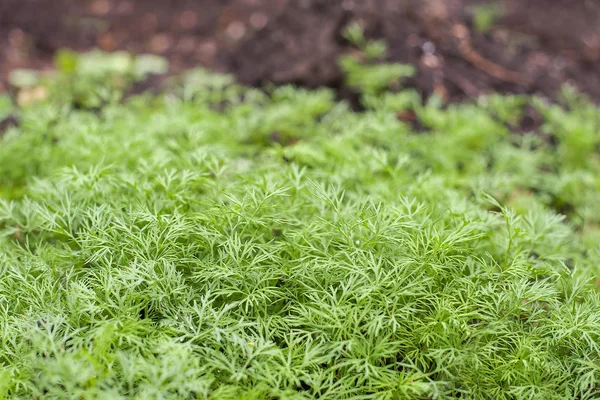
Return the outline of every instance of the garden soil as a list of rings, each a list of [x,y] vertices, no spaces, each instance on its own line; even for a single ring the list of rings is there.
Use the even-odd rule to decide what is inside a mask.
[[[79,50],[99,48],[109,51],[120,49],[164,55],[170,60],[173,71],[199,66],[233,74],[243,83],[258,85],[269,82],[334,87],[341,93],[348,93],[336,63],[337,57],[353,50],[339,32],[350,22],[357,21],[364,27],[368,37],[385,39],[388,43],[390,60],[416,65],[418,73],[406,84],[428,95],[435,93],[451,101],[493,92],[512,93],[534,93],[553,98],[563,83],[570,83],[600,101],[600,0],[507,0],[496,2],[493,14],[499,18],[485,31],[475,29],[474,18],[481,1],[469,0],[71,0],[0,0],[0,90],[7,89],[7,73],[14,68],[51,68],[53,53],[64,47]]]

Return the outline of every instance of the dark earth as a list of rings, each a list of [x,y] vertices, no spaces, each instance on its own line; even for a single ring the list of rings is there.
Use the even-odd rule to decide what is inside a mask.
[[[339,32],[350,22],[360,22],[369,38],[383,38],[389,43],[390,60],[416,65],[418,74],[406,84],[428,95],[435,92],[449,100],[459,100],[491,92],[530,93],[553,97],[563,83],[570,83],[596,100],[600,100],[600,0],[507,0],[494,2],[470,0],[69,0],[0,0],[0,91],[7,89],[6,76],[12,68],[51,68],[53,53],[64,47],[81,50],[97,47],[108,51],[120,49],[164,55],[170,60],[173,71],[200,65],[219,71],[234,73],[240,82],[256,85],[267,82],[290,83],[312,86],[326,85],[344,91],[342,77],[336,62],[338,57],[352,49]],[[475,22],[483,9],[494,10],[492,23],[483,29]]]

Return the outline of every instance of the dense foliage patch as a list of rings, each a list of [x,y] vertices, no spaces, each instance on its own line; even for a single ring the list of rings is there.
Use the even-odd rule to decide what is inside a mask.
[[[600,302],[596,282],[600,270],[599,109],[568,89],[561,105],[550,105],[537,98],[489,96],[467,104],[444,106],[434,98],[423,105],[419,96],[409,91],[382,90],[381,80],[367,78],[371,65],[347,58],[342,61],[362,95],[364,110],[357,113],[327,90],[305,90],[287,86],[264,91],[234,85],[229,78],[195,70],[179,78],[164,95],[138,95],[123,101],[125,68],[82,74],[74,55],[64,55],[61,75],[30,80],[41,95],[19,107],[0,101],[0,113],[19,116],[21,126],[9,128],[0,139],[0,395],[5,397],[82,398],[333,399],[474,398],[509,399],[598,398],[600,374]],[[545,119],[534,131],[517,133],[525,107],[535,107]],[[391,80],[406,75],[406,69],[390,67],[385,72]],[[373,65],[379,77],[386,66]]]

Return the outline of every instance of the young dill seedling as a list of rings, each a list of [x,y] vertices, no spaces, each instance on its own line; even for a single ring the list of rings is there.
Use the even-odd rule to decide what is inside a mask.
[[[579,121],[575,128],[585,132],[597,123],[597,109],[578,97],[582,105],[565,111],[527,98],[496,98],[442,108],[431,102],[422,107],[413,92],[390,93],[378,84],[363,112],[354,113],[346,103],[335,103],[330,92],[283,87],[264,93],[234,84],[227,77],[213,85],[200,73],[189,88],[171,90],[171,95],[135,96],[122,103],[106,102],[98,111],[63,103],[65,98],[53,97],[21,109],[22,125],[0,140],[0,398],[343,399],[523,399],[597,399],[600,379],[600,300],[596,281],[600,260],[597,244],[599,163],[576,161],[590,152],[571,135],[562,117]],[[544,131],[557,138],[559,151],[536,136],[514,136],[507,127],[528,101],[545,115]],[[415,108],[424,130],[419,133],[396,117],[397,110]],[[60,90],[64,77],[48,81],[50,93]]]

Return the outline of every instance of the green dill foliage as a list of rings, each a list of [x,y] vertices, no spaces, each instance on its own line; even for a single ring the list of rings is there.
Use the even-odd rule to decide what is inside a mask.
[[[442,107],[435,99],[425,104],[412,91],[389,92],[378,86],[365,97],[365,111],[357,113],[327,90],[307,90],[286,86],[265,91],[237,86],[229,78],[195,70],[180,78],[166,94],[133,96],[124,102],[118,84],[102,102],[78,101],[65,83],[94,87],[90,93],[101,93],[101,83],[67,57],[60,62],[64,71],[48,81],[48,99],[18,109],[21,124],[0,139],[0,398],[155,399],[595,399],[600,388],[600,297],[595,283],[600,271],[600,165],[597,159],[599,113],[589,101],[567,90],[564,108],[530,98],[493,96],[470,103]],[[544,125],[536,132],[511,133],[527,103],[535,105],[544,116]],[[419,131],[396,117],[401,110],[413,110],[421,125]],[[109,76],[133,79],[126,70]]]
[[[380,95],[391,87],[400,83],[402,79],[413,76],[415,72],[414,66],[402,64],[377,62],[387,56],[387,42],[380,40],[369,40],[365,38],[363,30],[358,23],[352,23],[344,30],[344,37],[353,45],[357,48],[358,54],[343,55],[338,62],[345,75],[347,85],[363,95]]]

